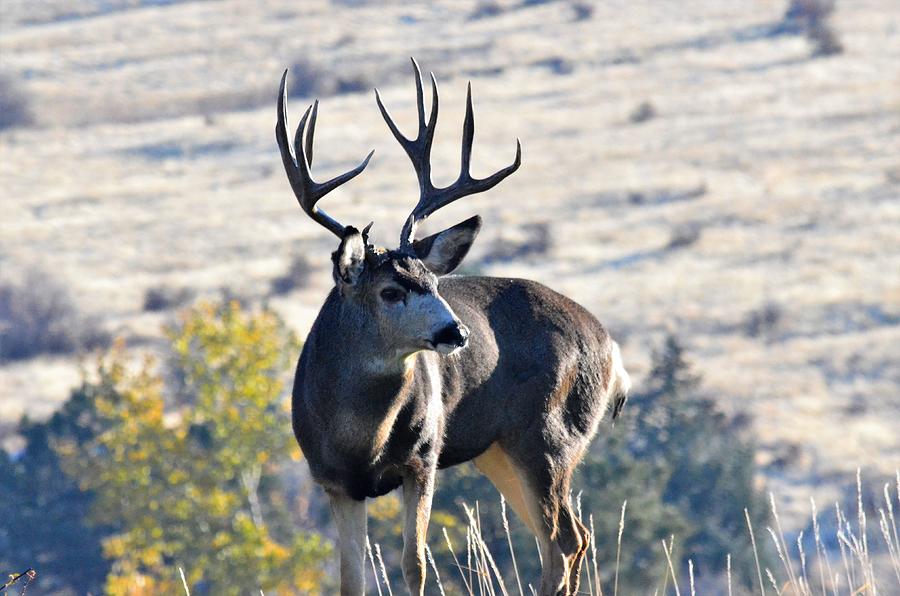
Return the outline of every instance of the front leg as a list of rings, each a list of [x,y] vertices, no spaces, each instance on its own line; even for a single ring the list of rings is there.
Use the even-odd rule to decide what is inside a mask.
[[[403,535],[404,543],[402,561],[403,574],[410,594],[414,596],[424,596],[424,584],[426,573],[426,559],[425,555],[426,535],[430,515],[436,470],[434,465],[416,467],[403,476],[403,494],[405,514],[405,522]]]
[[[365,592],[365,547],[367,531],[367,521],[366,502],[354,500],[345,495],[328,492],[334,519],[337,526],[340,558],[340,596],[363,596]]]

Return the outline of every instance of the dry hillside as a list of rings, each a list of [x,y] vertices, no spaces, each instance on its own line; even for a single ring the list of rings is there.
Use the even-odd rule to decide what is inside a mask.
[[[804,37],[778,33],[786,1],[698,1],[518,2],[214,1],[198,2],[1,0],[0,68],[28,99],[35,123],[0,133],[0,276],[12,281],[37,268],[70,286],[80,306],[136,348],[161,346],[160,326],[172,314],[143,311],[146,290],[163,286],[263,299],[295,255],[305,254],[312,270],[308,285],[268,300],[300,331],[307,329],[329,285],[333,237],[302,215],[285,181],[273,135],[278,77],[292,66],[294,122],[314,93],[322,99],[314,170],[322,177],[347,169],[374,147],[376,155],[366,173],[325,200],[338,219],[360,225],[374,219],[376,242],[392,244],[416,196],[413,171],[378,114],[371,89],[376,84],[401,125],[410,131],[414,121],[414,94],[407,57],[414,54],[441,84],[442,108],[435,153],[436,182],[447,183],[456,173],[466,80],[473,82],[476,114],[475,174],[488,173],[512,159],[517,135],[524,148],[522,170],[491,192],[456,203],[428,223],[432,231],[478,212],[486,221],[469,266],[492,275],[532,277],[574,297],[602,319],[623,344],[624,357],[639,384],[652,350],[668,332],[680,335],[708,389],[727,410],[751,414],[766,478],[794,514],[805,511],[808,495],[831,499],[859,465],[871,479],[900,466],[900,91],[900,4],[893,0],[839,1],[832,22],[845,52],[815,59]],[[7,426],[24,413],[43,417],[59,404],[81,373],[77,357],[41,357],[0,366],[0,418]]]

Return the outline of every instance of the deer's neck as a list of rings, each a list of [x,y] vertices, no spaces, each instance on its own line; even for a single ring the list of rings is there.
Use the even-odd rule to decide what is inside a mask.
[[[331,311],[317,337],[322,355],[326,355],[330,371],[329,377],[348,393],[366,392],[370,398],[381,397],[385,401],[393,401],[393,397],[407,393],[415,378],[417,355],[400,353],[390,347],[381,336],[375,323],[369,315],[353,305],[337,300],[335,306]]]
[[[414,422],[423,427],[433,426],[439,415],[441,406],[440,375],[431,353],[404,354],[391,352],[381,341],[371,319],[349,307],[341,305],[316,329],[315,337],[310,339],[316,343],[312,363],[320,390],[315,392],[325,403],[336,432],[341,434],[344,444],[354,443],[354,451],[363,451],[376,460],[384,450],[402,412],[404,425]]]

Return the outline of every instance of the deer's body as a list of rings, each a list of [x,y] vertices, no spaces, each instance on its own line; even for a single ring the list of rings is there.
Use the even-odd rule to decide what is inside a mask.
[[[449,276],[466,255],[482,224],[477,216],[424,239],[415,239],[415,226],[435,210],[461,197],[490,189],[520,166],[520,148],[512,165],[482,180],[468,174],[474,127],[470,94],[464,126],[461,174],[454,184],[438,189],[431,184],[429,156],[439,103],[435,83],[430,119],[426,123],[421,78],[416,65],[419,135],[409,140],[399,132],[378,97],[378,104],[392,132],[410,156],[419,178],[421,197],[402,231],[400,247],[391,251],[368,244],[368,231],[343,226],[315,206],[323,195],[362,172],[370,156],[355,169],[321,185],[310,178],[315,105],[306,111],[292,144],[286,133],[286,96],[283,76],[276,133],[287,175],[304,211],[342,240],[332,256],[335,283],[308,336],[298,364],[293,393],[293,427],[313,476],[329,496],[339,539],[342,596],[362,596],[365,587],[366,501],[402,487],[405,508],[403,570],[411,594],[425,594],[425,539],[437,469],[471,460],[490,479],[537,538],[542,560],[541,596],[573,595],[577,592],[580,566],[589,541],[588,531],[572,512],[570,478],[611,403],[615,403],[614,417],[624,402],[630,384],[617,347],[597,320],[577,303],[535,282],[517,279]]]
[[[404,469],[424,464],[442,468],[475,459],[495,443],[523,463],[535,453],[546,455],[541,447],[575,451],[569,456],[579,456],[613,398],[613,344],[601,324],[580,305],[533,281],[484,277],[447,277],[440,279],[439,292],[470,330],[468,347],[446,358],[427,349],[373,366],[370,352],[361,353],[344,340],[366,323],[343,310],[335,291],[329,296],[308,337],[298,367],[293,395],[294,429],[315,479],[330,490],[343,491],[353,499],[376,498],[401,486]]]

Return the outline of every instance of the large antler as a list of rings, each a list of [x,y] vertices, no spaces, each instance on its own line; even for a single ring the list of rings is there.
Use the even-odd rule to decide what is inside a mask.
[[[317,115],[318,99],[306,110],[297,128],[292,147],[287,134],[287,97],[286,80],[288,72],[286,69],[281,79],[277,110],[276,137],[288,179],[298,201],[305,212],[315,221],[339,237],[343,237],[345,227],[315,205],[322,197],[359,174],[364,170],[373,154],[374,150],[355,168],[324,183],[318,183],[312,180],[309,169],[313,160],[313,138]],[[305,127],[309,119],[308,131]]]
[[[383,104],[376,88],[376,102],[388,126],[413,163],[419,181],[420,198],[403,227],[400,240],[401,248],[410,245],[414,239],[417,224],[442,207],[464,196],[487,191],[515,171],[521,163],[521,146],[518,139],[514,163],[483,179],[473,178],[469,170],[474,132],[474,121],[470,82],[468,88],[465,120],[463,128],[461,170],[457,180],[445,188],[437,188],[432,184],[431,175],[430,153],[437,120],[439,99],[435,77],[431,72],[432,104],[429,120],[426,124],[421,72],[415,59],[411,59],[415,74],[418,110],[419,131],[416,139],[409,139],[402,135]]]

